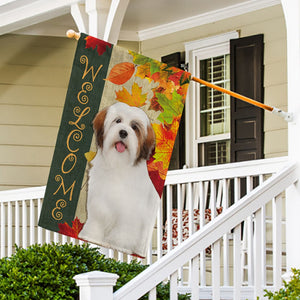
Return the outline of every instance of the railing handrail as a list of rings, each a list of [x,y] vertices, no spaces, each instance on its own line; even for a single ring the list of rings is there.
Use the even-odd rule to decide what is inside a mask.
[[[226,178],[230,178],[248,176],[253,176],[262,174],[261,170],[263,169],[263,174],[273,173],[279,170],[287,163],[288,159],[287,157],[279,157],[277,158],[273,158],[257,160],[235,163],[225,164],[213,166],[193,168],[188,169],[174,170],[168,172],[165,183],[166,185],[171,184],[183,183],[196,181],[215,180]],[[41,186],[39,187],[34,187],[0,191],[0,202],[5,202],[22,200],[43,198],[45,193],[46,186]]]
[[[114,300],[118,299],[127,300],[139,298],[152,289],[166,278],[172,274],[185,263],[196,256],[207,247],[222,237],[226,233],[239,224],[249,216],[257,211],[261,206],[265,204],[271,199],[275,197],[297,180],[297,176],[296,172],[297,166],[295,163],[289,163],[288,165],[263,183],[230,207],[220,215],[214,219],[205,226],[164,256],[158,261],[151,265],[144,271],[120,289],[114,293]]]
[[[176,170],[168,171],[165,183],[166,185],[171,184],[183,183],[200,181],[219,180],[217,179],[240,177],[253,176],[257,176],[261,174],[265,174],[274,173],[280,170],[288,161],[288,157],[284,156],[286,157],[281,157],[256,160],[224,164],[220,165],[191,168]]]
[[[38,187],[34,187],[19,189],[1,191],[0,194],[0,202],[6,202],[22,200],[35,199],[45,198],[44,197],[46,186],[42,186]]]

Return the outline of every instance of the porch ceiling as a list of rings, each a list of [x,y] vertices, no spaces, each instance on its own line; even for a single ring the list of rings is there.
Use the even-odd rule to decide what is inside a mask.
[[[209,1],[205,0],[150,0],[130,0],[121,28],[120,39],[127,40],[143,40],[171,32],[194,27],[203,24],[226,18],[273,5],[280,4],[280,0],[213,0]],[[25,34],[64,36],[67,29],[77,29],[74,21],[71,15],[71,5],[78,3],[84,5],[85,0],[2,0],[0,4],[0,34],[13,32]]]

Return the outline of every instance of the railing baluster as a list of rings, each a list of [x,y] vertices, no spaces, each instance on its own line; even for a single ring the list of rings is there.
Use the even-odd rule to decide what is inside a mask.
[[[50,236],[51,238],[50,234],[51,232],[49,230],[45,230],[46,242],[46,243],[50,243],[51,241],[51,239]]]
[[[188,222],[188,227],[189,237],[193,234],[194,230],[194,222],[193,203],[192,188],[192,184],[193,183],[189,182],[187,184],[187,201],[188,217],[189,215]],[[192,276],[192,270],[191,266],[192,262],[190,260],[189,262],[189,283],[191,286]]]
[[[124,254],[122,252],[118,251],[118,261],[123,262],[124,260]]]
[[[215,182],[216,181],[212,180],[210,182],[210,200],[211,216],[212,221],[215,218],[216,214],[216,187]]]
[[[223,237],[223,275],[224,279],[223,282],[224,286],[229,286],[229,240],[228,233],[226,233]],[[228,207],[228,183],[226,179],[222,179],[222,198],[221,207],[222,205],[224,211],[226,211]]]
[[[258,298],[256,297],[262,298],[263,296],[262,273],[261,271],[262,259],[262,228],[262,210],[260,209],[255,213],[255,217],[254,242],[254,299]]]
[[[241,262],[241,225],[239,225],[235,227],[233,235],[233,281],[234,279],[233,286],[233,293],[234,291],[233,298],[235,300],[240,300],[241,298],[241,290],[242,276],[241,271],[242,273]]]
[[[62,235],[62,244],[63,244],[67,243],[68,239],[68,237],[66,235]]]
[[[171,273],[170,280],[170,300],[176,300],[178,299],[177,288],[177,271],[172,274]]]
[[[167,184],[166,190],[167,214],[167,250],[169,253],[172,249],[172,186],[168,185]]]
[[[239,300],[241,297],[241,287],[243,272],[241,264],[241,224],[239,224],[239,225],[235,227],[233,234],[233,284],[234,288],[233,297],[234,300]],[[234,179],[234,202],[237,203],[240,198],[241,193],[240,182],[240,178],[236,177]]]
[[[149,291],[148,299],[151,300],[156,300],[157,299],[156,296],[156,287],[155,287]]]
[[[177,184],[177,210],[178,222],[177,233],[178,241],[178,245],[180,245],[182,241],[182,205],[183,201],[181,185],[179,184]],[[178,271],[178,280],[179,280],[178,284],[181,286],[183,283],[183,267],[181,267]]]
[[[206,184],[202,181],[200,182],[199,183],[199,204],[200,218],[199,223],[200,221],[200,228],[204,228],[203,227],[205,223],[205,203],[206,197],[204,184]],[[200,282],[201,286],[205,286],[206,284],[206,255],[205,250],[202,250],[200,253]]]
[[[59,241],[59,236],[57,232],[54,232],[53,235],[53,239],[54,243],[58,243]]]
[[[192,183],[190,181],[187,185],[187,202],[188,206],[189,224],[189,236],[191,236],[193,234],[194,230],[194,220],[193,203],[192,187]]]
[[[190,282],[191,290],[191,300],[199,300],[199,255],[198,255],[192,259],[191,262],[191,278]]]
[[[33,245],[35,242],[35,217],[34,204],[34,200],[32,199],[30,199],[30,245]]]
[[[5,207],[4,202],[1,202],[1,207],[0,205],[1,213],[1,219],[0,223],[1,229],[1,254],[0,252],[1,258],[5,257],[5,244],[6,246],[5,239],[6,241],[5,234]]]
[[[219,240],[212,244],[212,288],[213,298],[214,300],[218,300],[221,298],[220,291],[220,246],[220,242]]]
[[[23,200],[22,203],[22,246],[23,248],[27,248],[27,207],[26,200]]]
[[[38,244],[42,244],[43,242],[43,231],[42,227],[38,226],[37,232],[38,230],[38,237],[37,235],[38,241],[37,239]],[[39,198],[37,199],[38,203],[37,201],[38,208],[37,206],[38,216],[40,216],[40,215],[42,204],[42,200],[43,199]]]
[[[20,210],[19,201],[15,201],[15,244],[18,246],[20,246]]]
[[[248,283],[249,285],[253,285],[254,281],[253,268],[254,267],[253,260],[253,222],[252,215],[250,215],[247,219],[246,226],[247,226],[246,230],[247,238],[247,252],[248,272]],[[253,181],[251,176],[247,176],[246,181],[246,189],[248,195],[253,188]]]
[[[13,247],[12,240],[12,207],[12,203],[10,200],[7,204],[7,217],[8,221],[7,228],[7,256],[11,256],[12,252],[13,249],[11,248]]]
[[[261,267],[261,276],[262,286],[266,286],[266,207],[264,204],[261,208],[261,246],[262,250]],[[259,175],[259,185],[261,185],[264,181],[264,177],[263,175]]]
[[[272,225],[273,233],[273,279],[274,289],[277,290],[281,287],[282,264],[282,196],[280,193],[277,197],[272,200],[273,220],[273,227]]]

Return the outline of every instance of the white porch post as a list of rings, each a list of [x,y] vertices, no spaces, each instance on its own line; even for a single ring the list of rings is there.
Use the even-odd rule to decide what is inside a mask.
[[[281,0],[285,16],[287,35],[287,51],[288,83],[288,111],[293,113],[294,119],[288,126],[288,144],[289,158],[294,161],[296,161],[300,164],[300,99],[299,95],[300,79],[300,0]],[[299,215],[300,209],[300,181],[288,190],[287,194],[286,209],[286,232],[287,254],[287,264],[288,272],[293,267],[300,268],[300,219]],[[300,173],[298,177],[300,180]]]
[[[85,4],[80,3],[76,3],[71,6],[71,13],[79,31],[87,33],[93,36],[104,40],[113,44],[117,43],[121,27],[126,10],[130,0],[85,0]]]
[[[109,273],[97,271],[93,271],[91,272],[75,275],[74,279],[79,287],[80,294],[79,299],[82,300],[99,300],[97,299],[113,300],[113,287],[116,283],[119,276],[116,274]]]

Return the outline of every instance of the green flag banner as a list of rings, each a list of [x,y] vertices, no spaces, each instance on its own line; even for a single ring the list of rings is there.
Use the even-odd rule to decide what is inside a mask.
[[[38,226],[57,232],[127,253],[144,257],[150,242],[158,205],[160,200],[181,116],[190,79],[190,74],[184,71],[87,35],[81,34],[76,51],[62,117]]]

